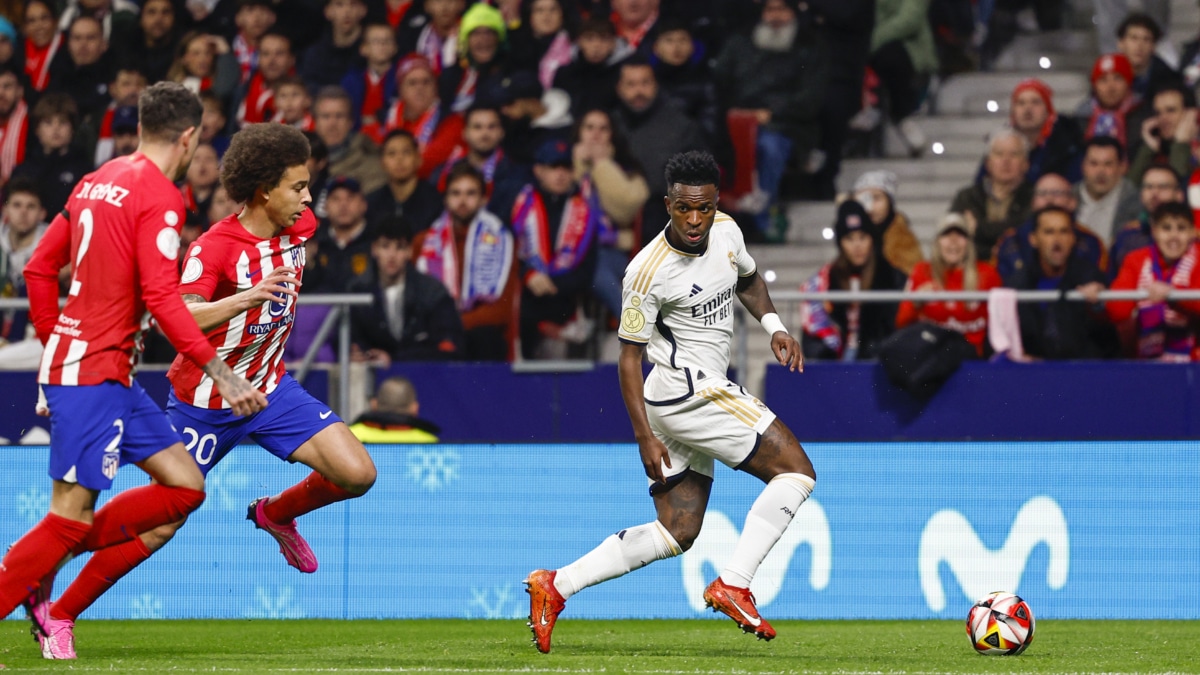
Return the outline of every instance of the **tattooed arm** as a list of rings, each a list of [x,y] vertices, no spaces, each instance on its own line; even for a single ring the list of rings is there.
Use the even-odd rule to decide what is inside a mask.
[[[222,397],[229,403],[235,415],[246,416],[256,413],[267,406],[267,400],[265,394],[251,386],[245,378],[236,374],[220,357],[216,357],[207,363],[203,368],[204,372],[213,379]]]
[[[297,297],[297,289],[300,284],[292,268],[277,268],[255,286],[242,292],[213,301],[209,301],[197,294],[184,294],[183,300],[203,332],[208,332],[247,310],[266,302],[279,300],[284,296]]]

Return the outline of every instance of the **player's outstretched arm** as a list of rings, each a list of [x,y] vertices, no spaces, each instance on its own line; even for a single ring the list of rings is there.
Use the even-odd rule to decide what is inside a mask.
[[[771,336],[771,348],[779,363],[793,372],[803,372],[803,358],[798,341],[790,335],[779,318],[769,294],[765,281],[756,273],[738,280],[737,290],[738,298],[755,319],[761,322],[762,326]]]
[[[267,398],[262,392],[255,388],[244,378],[238,375],[219,357],[215,357],[202,367],[204,372],[213,379],[223,399],[229,403],[234,414],[240,416],[246,416],[256,413],[267,406]]]
[[[621,392],[633,429],[646,476],[657,482],[665,484],[665,477],[662,470],[663,462],[670,469],[670,460],[666,448],[652,432],[645,409],[642,363],[645,346],[622,342],[618,359],[618,370]]]
[[[24,273],[30,307],[30,316],[40,341],[45,344],[57,322],[59,314],[58,294],[59,290],[58,280],[60,271],[70,260],[70,222],[61,212],[55,217],[39,242],[31,258],[24,267]]]
[[[255,286],[239,293],[212,302],[200,295],[186,293],[181,297],[202,331],[208,332],[246,311],[267,302],[286,300],[286,296],[298,297],[297,289],[301,284],[293,268],[281,267],[274,270]]]

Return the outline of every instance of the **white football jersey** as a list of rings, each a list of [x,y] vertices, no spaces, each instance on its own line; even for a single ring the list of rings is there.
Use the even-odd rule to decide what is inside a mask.
[[[646,380],[645,396],[648,403],[658,404],[685,399],[697,391],[696,381],[710,375],[724,377],[729,365],[733,332],[733,307],[738,280],[755,274],[756,265],[746,249],[741,232],[734,220],[719,211],[709,234],[706,251],[698,254],[679,250],[668,242],[665,229],[631,260],[624,277],[622,311],[618,336],[621,341],[634,344],[647,344],[648,359],[656,366]]]

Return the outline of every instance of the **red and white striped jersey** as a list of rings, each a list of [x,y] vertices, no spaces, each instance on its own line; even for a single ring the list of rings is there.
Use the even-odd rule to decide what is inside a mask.
[[[31,318],[45,347],[39,371],[39,383],[57,385],[90,385],[113,381],[130,386],[148,310],[178,352],[202,365],[217,356],[178,295],[179,233],[185,216],[180,192],[152,161],[140,152],[111,161],[79,181],[62,212],[54,218],[25,269]],[[58,272],[68,262],[74,266],[67,301],[60,314],[58,303]]]
[[[311,211],[307,210],[296,224],[283,230],[275,237],[264,240],[248,232],[235,214],[216,223],[191,246],[186,257],[179,293],[199,295],[207,301],[218,300],[252,288],[278,267],[295,268],[298,277],[302,276],[305,259],[305,241],[315,236],[317,222]],[[295,317],[295,299],[286,295],[282,301],[264,303],[239,314],[208,333],[208,341],[233,371],[267,394],[274,391],[285,371],[282,359],[285,344]],[[219,394],[212,379],[188,360],[177,357],[168,373],[176,396],[181,402],[205,409],[229,409],[229,405]]]

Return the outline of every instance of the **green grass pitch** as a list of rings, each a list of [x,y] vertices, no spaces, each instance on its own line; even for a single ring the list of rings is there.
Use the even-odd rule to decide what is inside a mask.
[[[566,618],[559,622],[551,655],[536,653],[524,622],[493,620],[345,621],[333,620],[83,621],[75,629],[80,660],[69,662],[43,661],[24,621],[0,621],[0,660],[6,672],[150,672],[282,673],[287,672],[376,673],[575,673],[736,674],[829,673],[833,674],[970,673],[1200,673],[1200,621],[1040,621],[1027,653],[1016,657],[983,657],[973,653],[961,621],[782,621],[775,623],[780,637],[767,644],[741,632],[728,620],[657,620],[589,621]]]

